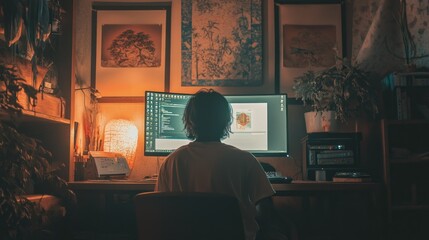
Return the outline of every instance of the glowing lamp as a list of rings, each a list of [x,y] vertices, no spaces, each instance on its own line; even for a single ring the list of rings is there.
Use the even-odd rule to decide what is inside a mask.
[[[138,137],[138,130],[136,126],[133,122],[127,120],[121,119],[115,119],[108,122],[105,127],[104,138],[104,151],[121,153],[127,160],[130,170],[133,168],[134,163]]]

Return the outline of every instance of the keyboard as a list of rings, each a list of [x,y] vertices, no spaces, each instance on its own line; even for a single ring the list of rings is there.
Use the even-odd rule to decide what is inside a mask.
[[[267,171],[265,172],[267,177],[271,184],[272,183],[291,183],[292,181],[292,177],[286,176],[282,176],[281,173],[274,171]]]
[[[146,178],[142,179],[100,179],[86,180],[86,182],[104,183],[108,182],[106,183],[156,183],[157,180],[154,178]]]

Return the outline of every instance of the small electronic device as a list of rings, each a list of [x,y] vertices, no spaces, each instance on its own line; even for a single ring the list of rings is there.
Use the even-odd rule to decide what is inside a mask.
[[[90,156],[86,164],[85,169],[85,180],[99,179],[120,178],[125,178],[129,175],[130,171],[126,158],[119,153],[108,152],[98,151],[91,151],[89,154]]]
[[[225,95],[225,97],[232,107],[233,122],[231,126],[232,132],[228,138],[222,140],[222,142],[250,152],[256,156],[287,156],[288,152],[288,133],[287,122],[288,118],[287,105],[287,98],[286,94],[263,94],[259,95]],[[186,136],[182,119],[187,102],[193,96],[190,94],[168,93],[162,92],[155,92],[147,91],[145,97],[145,155],[150,156],[165,156],[172,152],[179,147],[188,144],[190,141]]]
[[[303,172],[304,173],[303,178],[306,180],[326,180],[331,181],[333,176],[336,172],[345,172],[356,171],[359,169],[360,151],[360,142],[362,137],[360,132],[346,132],[336,133],[324,132],[322,133],[310,133],[302,141],[304,153]]]

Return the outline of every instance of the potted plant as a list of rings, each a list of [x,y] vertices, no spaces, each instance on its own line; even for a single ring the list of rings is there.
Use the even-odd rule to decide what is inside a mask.
[[[338,120],[341,122],[345,122],[352,117],[359,117],[363,112],[374,116],[378,113],[376,89],[370,79],[369,74],[360,69],[356,66],[353,66],[342,59],[337,58],[337,63],[333,66],[321,71],[316,72],[311,70],[306,72],[302,75],[295,78],[293,89],[296,94],[296,98],[301,99],[305,107],[307,108],[306,119],[307,132],[331,131],[334,123],[330,123],[327,119]],[[308,129],[312,126],[321,126],[321,129]],[[308,120],[317,121],[312,123]]]
[[[35,98],[37,91],[18,76],[17,68],[11,65],[4,65],[0,64],[0,115],[1,113],[0,125],[0,239],[26,239],[26,235],[35,235],[34,229],[42,224],[42,217],[46,217],[45,213],[34,203],[26,199],[23,195],[28,194],[48,194],[56,196],[63,200],[64,205],[68,211],[74,206],[76,200],[74,194],[68,187],[65,181],[57,176],[54,169],[51,166],[52,157],[50,152],[44,148],[39,140],[29,137],[19,132],[14,124],[9,118],[16,118],[21,114],[22,108],[18,101],[17,95],[20,91],[24,91],[30,98]]]

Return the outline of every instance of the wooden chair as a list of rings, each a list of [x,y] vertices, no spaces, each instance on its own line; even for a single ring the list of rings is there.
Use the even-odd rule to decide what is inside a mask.
[[[134,199],[136,214],[138,240],[241,240],[245,239],[243,226],[240,209],[236,198],[229,196],[212,193],[193,193],[171,192],[150,192],[137,194]]]

